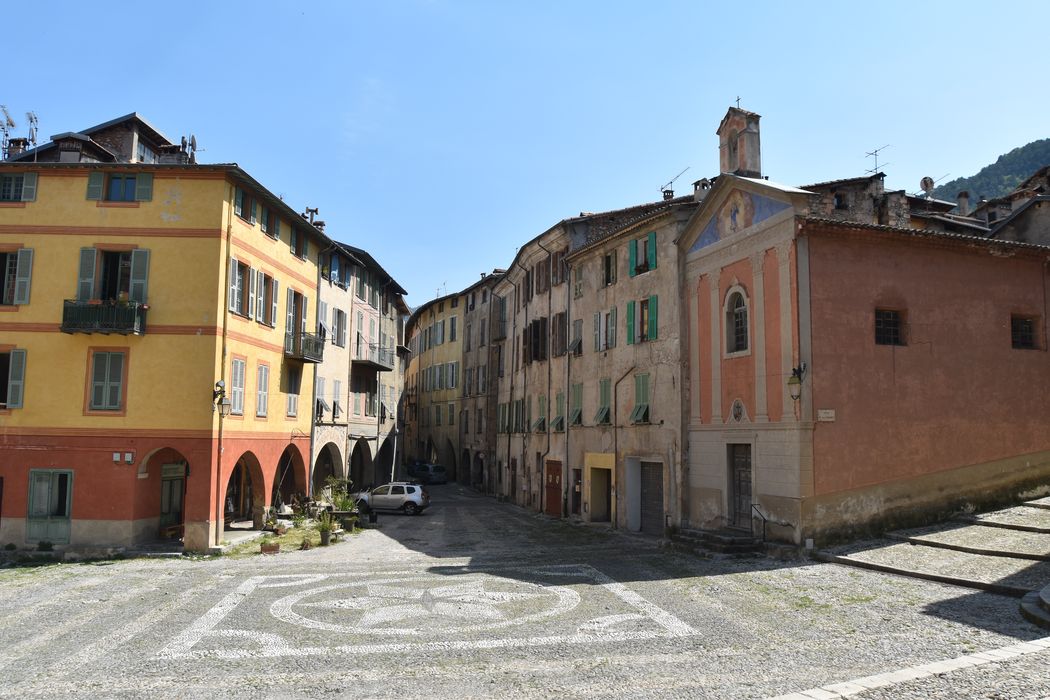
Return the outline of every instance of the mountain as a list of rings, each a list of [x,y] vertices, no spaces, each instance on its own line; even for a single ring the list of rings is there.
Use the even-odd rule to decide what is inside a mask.
[[[1050,163],[1050,138],[1032,142],[1022,147],[1016,148],[998,158],[996,162],[981,169],[977,174],[970,177],[958,178],[936,188],[933,193],[935,198],[953,202],[960,191],[969,191],[970,201],[975,203],[981,199],[991,199],[1005,195],[1040,168]]]

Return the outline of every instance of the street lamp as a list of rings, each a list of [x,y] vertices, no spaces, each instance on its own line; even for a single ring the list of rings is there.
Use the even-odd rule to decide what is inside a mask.
[[[223,380],[220,380],[215,383],[215,387],[213,391],[213,412],[218,411],[221,418],[229,416],[231,412],[232,404],[230,400],[226,395],[225,390],[225,384]]]
[[[792,369],[792,374],[787,381],[787,385],[789,393],[793,401],[799,401],[801,394],[803,381],[807,368],[806,363],[802,362],[799,366]]]

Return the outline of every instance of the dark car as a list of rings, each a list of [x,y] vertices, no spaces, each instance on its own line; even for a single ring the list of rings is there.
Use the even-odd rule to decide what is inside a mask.
[[[423,463],[421,464],[409,465],[408,470],[409,475],[424,484],[447,484],[447,473],[445,467],[441,465]]]

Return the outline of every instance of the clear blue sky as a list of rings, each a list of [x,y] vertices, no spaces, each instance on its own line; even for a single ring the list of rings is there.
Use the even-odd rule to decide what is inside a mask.
[[[295,208],[318,207],[334,238],[368,249],[407,290],[411,306],[465,287],[491,268],[508,266],[518,246],[567,216],[658,200],[660,187],[687,166],[675,189],[687,193],[693,180],[718,173],[716,126],[739,94],[742,107],[762,114],[763,169],[772,180],[794,185],[859,175],[873,165],[864,153],[882,145],[888,187],[917,191],[920,177],[967,176],[1012,148],[1050,135],[1050,95],[1045,82],[1049,3],[883,2],[648,2],[391,0],[387,2],[146,2],[129,11],[85,11],[72,1],[24,4],[3,38],[6,55],[16,58],[0,83],[0,99],[22,124],[27,109],[39,114],[41,136],[79,129],[137,110],[171,139],[193,132],[203,150],[200,162],[236,162]]]

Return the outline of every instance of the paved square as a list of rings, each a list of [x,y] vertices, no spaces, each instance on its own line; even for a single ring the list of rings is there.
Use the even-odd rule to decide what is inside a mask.
[[[200,657],[234,658],[406,652],[434,649],[488,649],[684,637],[697,634],[696,629],[589,565],[555,565],[542,567],[509,567],[480,570],[463,567],[460,572],[444,568],[440,574],[409,571],[255,576],[246,579],[158,654],[159,658]]]

